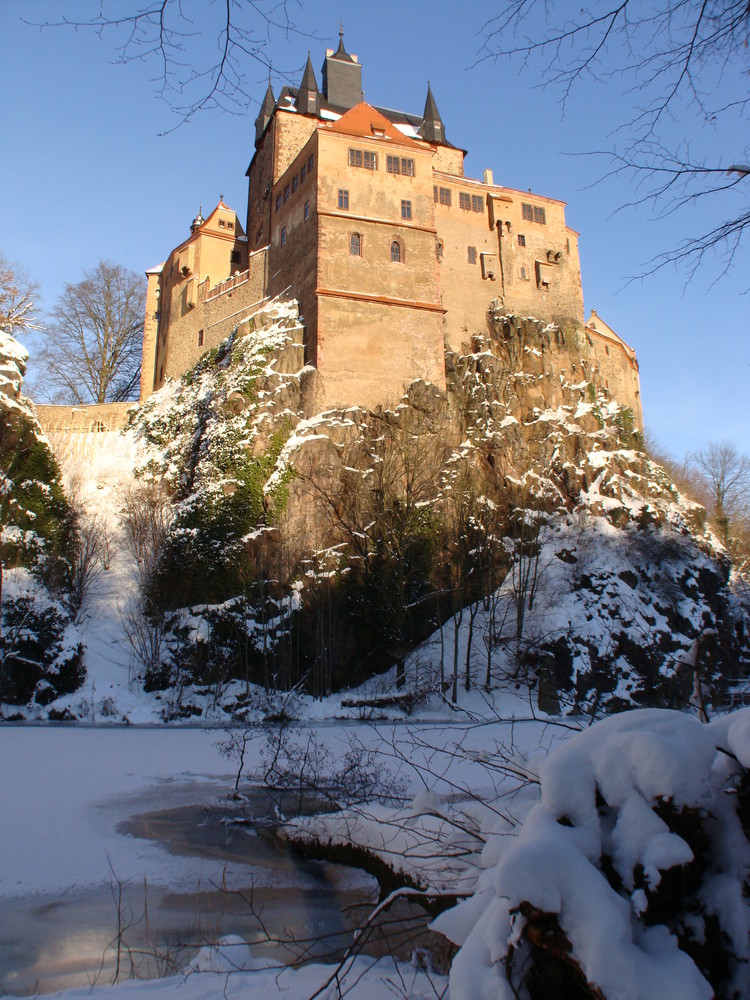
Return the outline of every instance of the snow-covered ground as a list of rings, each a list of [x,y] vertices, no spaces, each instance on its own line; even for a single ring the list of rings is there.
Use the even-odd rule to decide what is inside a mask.
[[[313,898],[315,909],[339,906],[339,897],[372,899],[373,882],[356,870],[326,866],[324,893],[316,897],[320,879],[316,871],[283,858],[268,858],[251,835],[232,852],[202,850],[179,840],[178,832],[152,839],[157,816],[176,816],[181,808],[226,802],[235,780],[229,763],[219,752],[220,732],[190,729],[58,725],[0,727],[0,757],[4,762],[3,803],[0,815],[0,909],[6,916],[0,930],[0,984],[9,995],[29,993],[37,982],[41,990],[94,980],[104,958],[109,962],[100,982],[111,976],[117,909],[111,893],[117,881],[132,890],[127,912],[142,904],[141,888],[146,884],[152,904],[167,896],[186,899],[185,928],[189,927],[201,888],[253,889],[272,913],[275,897],[289,908],[288,923],[313,921],[313,914],[298,916],[293,910]],[[428,853],[448,858],[452,847],[463,850],[452,829],[429,813],[448,810],[439,803],[457,800],[466,815],[479,801],[494,798],[504,777],[481,766],[482,757],[512,737],[509,727],[403,725],[329,724],[301,731],[292,738],[307,742],[312,735],[329,762],[341,759],[353,741],[383,752],[383,770],[390,769],[402,782],[406,805],[399,812],[371,806],[359,812],[363,844],[377,850],[386,846],[411,874],[423,874],[418,844],[429,844]],[[540,722],[517,726],[512,740],[521,757],[543,759],[547,747],[560,736]],[[186,964],[181,975],[142,989],[192,998],[220,994],[224,988],[193,972],[185,981]],[[286,996],[309,996],[331,970],[306,968],[301,973],[284,972],[276,988]],[[270,988],[268,974],[231,977],[230,995],[267,996]],[[475,864],[458,864],[451,877],[449,861],[442,861],[443,880],[470,891],[479,873]],[[364,997],[392,995],[381,981],[395,972],[380,963],[355,995]],[[262,736],[248,747],[247,773],[257,768],[264,743]],[[231,951],[238,968],[254,968],[245,950],[239,958],[236,945]],[[227,926],[212,928],[211,940],[219,941]],[[421,830],[408,818],[426,814]],[[431,995],[427,980],[414,995]],[[360,962],[352,976],[364,971]]]

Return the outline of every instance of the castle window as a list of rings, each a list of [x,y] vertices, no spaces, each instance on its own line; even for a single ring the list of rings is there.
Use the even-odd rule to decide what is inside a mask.
[[[197,336],[197,345],[199,348],[203,346],[204,342],[204,329],[199,329]]]
[[[401,215],[402,219],[410,220],[412,217],[412,205],[410,200],[401,200]]]
[[[468,246],[467,251],[468,263],[471,265],[476,265],[477,261],[477,248],[474,246]]]
[[[240,252],[236,250],[231,252],[230,260],[232,264],[240,264]]]
[[[219,227],[222,228],[226,228],[226,222],[223,220],[219,220],[218,223]]]
[[[306,164],[303,164],[300,171],[300,183],[304,182],[306,175],[307,170],[306,169]]]
[[[299,184],[299,179],[298,175],[295,175],[292,180],[292,193],[296,192]]]
[[[364,154],[364,165],[366,169],[374,170],[378,169],[377,153],[365,151]]]
[[[545,208],[524,203],[522,203],[522,218],[527,221],[531,221],[539,224],[546,225],[546,212]]]
[[[287,184],[284,188],[283,195],[283,201],[285,202],[289,199],[290,193],[290,185]]]
[[[472,195],[472,211],[480,213],[484,213],[484,207],[485,203],[483,197],[479,195]]]
[[[464,210],[471,210],[471,195],[465,192],[459,192],[459,207]]]
[[[281,209],[282,201],[282,195],[280,192],[277,196],[276,201],[276,211],[279,211]]]
[[[339,209],[349,210],[349,191],[346,189],[339,189],[338,194],[338,205]]]
[[[390,251],[390,256],[391,262],[395,262],[399,263],[402,262],[402,249],[400,244],[397,240],[393,240],[391,244]]]
[[[348,162],[349,166],[362,167],[362,150],[350,148],[348,151]]]
[[[439,189],[439,200],[440,204],[450,207],[452,202],[450,189],[441,187]]]
[[[350,256],[361,256],[361,237],[359,233],[352,233],[350,236]]]
[[[234,222],[232,221],[228,221],[227,224],[227,228],[230,229],[234,229]]]
[[[523,247],[527,246],[526,245],[526,238],[524,234],[518,234],[517,239],[518,246]]]
[[[304,219],[306,222],[309,217],[309,200],[306,200],[304,206]]]
[[[311,154],[308,159],[307,168],[308,168],[308,172],[312,172],[314,163],[314,156],[315,155]]]
[[[286,227],[282,227],[280,237],[280,242],[282,247],[285,246],[287,233]]]
[[[523,280],[529,280],[529,278],[526,266],[522,265],[520,268],[520,278]]]
[[[406,176],[414,176],[414,160],[409,158],[387,155],[387,173],[402,174]]]

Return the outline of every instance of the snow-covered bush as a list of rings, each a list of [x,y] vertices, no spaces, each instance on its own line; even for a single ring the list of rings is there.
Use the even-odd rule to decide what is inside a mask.
[[[702,1000],[750,996],[750,839],[750,709],[702,724],[690,716],[666,710],[640,710],[608,718],[576,736],[551,754],[541,772],[541,801],[530,810],[516,838],[507,828],[484,848],[500,860],[484,873],[474,897],[439,918],[435,927],[462,946],[451,972],[451,1000],[509,1000],[569,997],[614,1000]]]
[[[64,494],[58,466],[43,435],[30,402],[20,393],[28,353],[14,338],[0,330],[0,579],[2,603],[0,610],[0,702],[20,705],[32,699],[45,706],[61,694],[75,690],[83,680],[81,641],[70,619],[82,594],[76,592],[80,532],[78,518]]]

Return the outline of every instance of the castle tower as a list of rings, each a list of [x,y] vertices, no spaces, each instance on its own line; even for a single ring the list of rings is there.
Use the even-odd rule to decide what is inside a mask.
[[[317,83],[311,61],[309,52],[308,57],[299,90],[298,89],[296,105],[298,111],[304,114],[315,115],[319,115],[320,109],[320,94],[318,90]]]
[[[356,55],[351,55],[346,52],[343,41],[343,29],[339,34],[339,46],[335,53],[328,49],[322,68],[322,92],[327,103],[333,107],[342,110],[349,110],[362,101],[362,91],[361,68]]]
[[[419,129],[419,135],[424,139],[431,143],[442,144],[446,142],[444,130],[444,126],[433,95],[431,89],[430,83],[428,81],[428,88],[422,123]]]
[[[255,121],[255,146],[257,147],[267,126],[273,115],[275,109],[276,103],[270,81],[269,79],[267,90],[261,106],[259,114]]]

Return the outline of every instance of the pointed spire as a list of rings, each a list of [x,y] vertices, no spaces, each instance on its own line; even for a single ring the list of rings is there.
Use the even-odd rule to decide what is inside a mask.
[[[344,31],[343,28],[343,23],[340,23],[339,38],[339,43],[338,48],[333,55],[333,58],[342,59],[353,62],[352,57],[347,52],[344,45],[343,38]]]
[[[297,96],[297,110],[305,114],[318,114],[320,107],[320,97],[309,51],[307,61]]]
[[[428,141],[441,144],[446,142],[444,131],[444,126],[428,81],[428,87],[422,124],[419,130],[420,136]]]
[[[266,128],[273,115],[276,105],[276,101],[273,92],[269,75],[269,80],[266,93],[263,100],[258,116],[255,121],[256,136],[255,143],[257,147]]]

